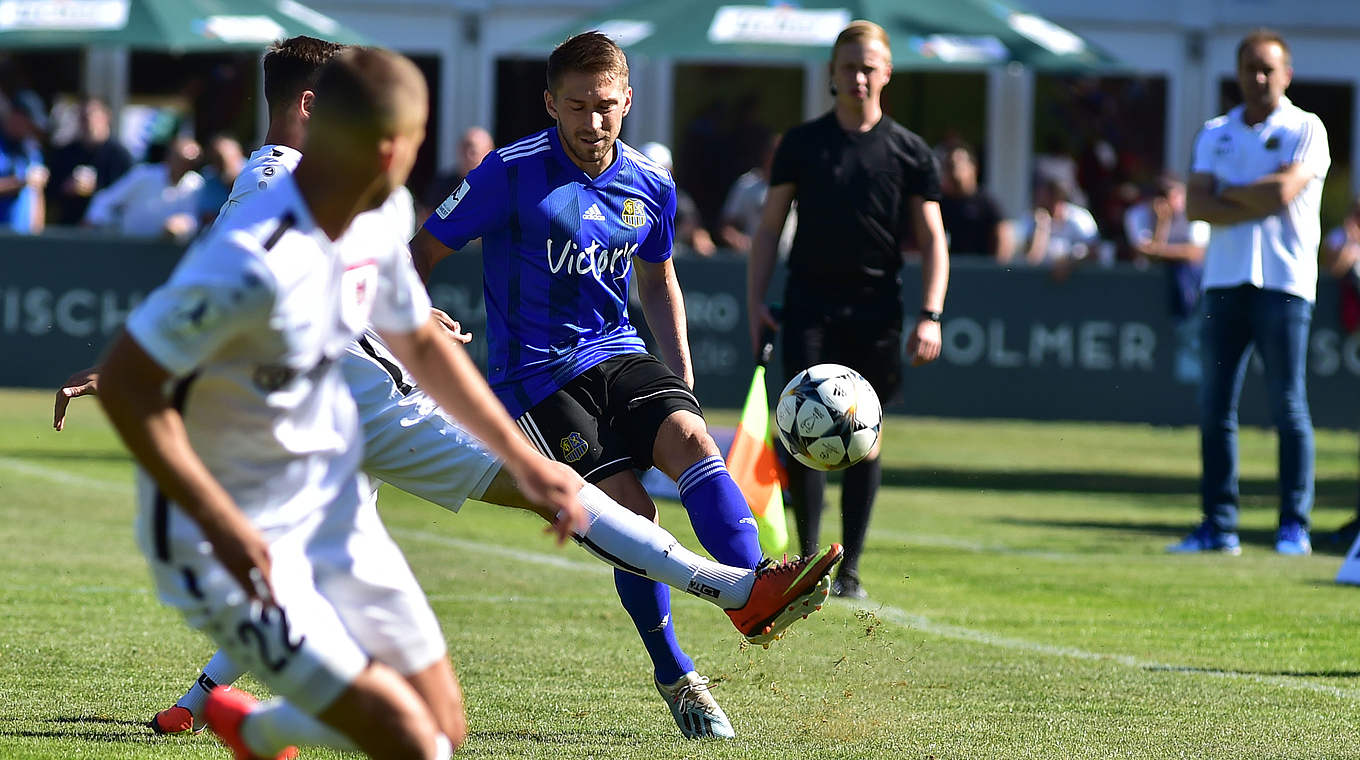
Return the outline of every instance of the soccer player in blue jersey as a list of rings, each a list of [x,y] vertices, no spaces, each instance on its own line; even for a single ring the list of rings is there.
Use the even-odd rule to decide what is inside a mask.
[[[548,60],[545,106],[557,125],[490,153],[428,218],[413,247],[417,268],[424,276],[439,259],[481,237],[482,241],[491,387],[544,455],[566,463],[621,504],[654,520],[657,509],[634,473],[654,465],[678,482],[682,499],[701,544],[720,562],[750,568],[762,562],[754,519],[706,427],[695,395],[682,296],[671,259],[677,190],[669,173],[617,138],[632,102],[625,55],[606,35],[591,31],[562,42]],[[654,663],[656,685],[686,735],[732,735],[731,727],[675,638],[668,588],[638,575],[616,572],[616,588]],[[648,354],[628,315],[629,281],[635,270],[647,322],[658,341],[665,363]],[[819,605],[831,585],[827,573],[841,555],[840,546],[832,545],[808,567],[824,580],[810,593]],[[695,727],[680,707],[699,698],[708,706],[708,726]]]

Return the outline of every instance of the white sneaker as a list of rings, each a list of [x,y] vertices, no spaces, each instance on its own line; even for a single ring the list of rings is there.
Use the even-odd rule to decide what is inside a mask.
[[[726,715],[713,698],[708,687],[709,679],[691,671],[672,684],[667,685],[654,680],[658,691],[669,706],[676,724],[686,738],[735,738],[735,733]]]

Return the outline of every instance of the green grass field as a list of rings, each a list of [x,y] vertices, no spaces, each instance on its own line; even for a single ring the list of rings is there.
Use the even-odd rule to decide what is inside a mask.
[[[1360,589],[1335,586],[1337,554],[1285,559],[1272,552],[1274,438],[1263,430],[1243,431],[1244,553],[1241,557],[1167,557],[1161,549],[1197,520],[1197,432],[1132,426],[894,419],[887,426],[885,477],[862,570],[871,603],[830,605],[769,650],[745,647],[719,611],[690,597],[674,596],[677,630],[738,730],[738,740],[722,744],[685,742],[652,688],[646,662],[603,566],[575,547],[556,549],[532,517],[471,503],[457,516],[395,491],[383,492],[383,512],[440,614],[468,700],[471,735],[462,752],[474,758],[1232,758],[1339,758],[1360,756],[1360,653],[1355,626]],[[48,393],[2,392],[0,407],[0,758],[226,758],[228,752],[208,737],[156,739],[142,723],[189,684],[213,647],[152,596],[146,568],[131,539],[132,491],[129,461],[92,402],[77,401],[65,433],[52,433]],[[1352,515],[1356,498],[1356,435],[1324,431],[1318,435],[1318,527],[1332,529]],[[666,502],[662,521],[689,545],[698,548],[680,506]],[[840,537],[834,509],[827,512],[825,541]]]

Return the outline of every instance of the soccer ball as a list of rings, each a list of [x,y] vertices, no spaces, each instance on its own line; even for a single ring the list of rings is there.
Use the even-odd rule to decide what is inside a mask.
[[[882,412],[880,402],[873,388],[860,374],[849,368],[838,364],[819,364],[802,371],[792,378],[780,395],[775,412],[778,435],[795,459],[806,466],[821,471],[844,469],[859,462],[873,450],[881,432]]]

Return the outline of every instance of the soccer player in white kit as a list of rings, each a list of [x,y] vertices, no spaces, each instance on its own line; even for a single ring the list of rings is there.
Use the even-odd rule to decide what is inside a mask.
[[[358,341],[349,343],[339,363],[347,384],[358,402],[365,440],[364,471],[455,512],[466,497],[531,509],[551,522],[556,515],[526,499],[490,453],[433,404],[371,330]],[[799,590],[786,583],[804,569],[801,561],[772,563],[756,571],[719,565],[692,554],[664,530],[617,505],[592,486],[578,483],[590,526],[575,536],[589,551],[613,565],[657,579],[707,599],[728,610],[736,627],[757,643],[768,641],[798,616],[782,620],[761,636],[759,623],[799,599]],[[225,218],[250,195],[289,175],[302,155],[282,141],[302,142],[297,116],[305,123],[312,96],[288,67],[309,56],[329,55],[340,46],[308,38],[295,38],[275,47],[276,55],[266,57],[266,89],[273,103],[299,107],[299,114],[281,114],[271,122],[269,136],[278,141],[257,149],[236,184],[221,216]],[[159,734],[203,729],[203,704],[214,685],[235,681],[243,670],[221,651],[205,667],[202,676],[174,706],[158,713],[152,724]],[[414,224],[409,195],[399,189],[380,209],[358,216],[342,243],[362,250],[392,246],[394,238],[404,256],[404,237],[396,238],[395,231],[409,232]],[[712,710],[722,713],[705,692],[696,692],[670,706],[678,725],[691,727],[690,735],[703,735]],[[91,372],[85,371],[59,391],[55,423],[60,430],[66,403],[72,397],[95,392]],[[281,82],[292,88],[271,92],[271,85]]]
[[[425,132],[427,90],[415,64],[391,52],[370,49],[346,51],[327,64],[318,81],[318,122],[308,134],[309,158],[289,177],[249,201],[187,253],[169,280],[134,311],[103,364],[100,399],[116,430],[145,470],[137,532],[160,595],[281,696],[266,707],[252,705],[237,693],[216,691],[208,704],[211,725],[240,758],[277,755],[293,742],[360,750],[376,758],[447,758],[466,735],[460,696],[435,618],[395,545],[380,525],[358,468],[362,454],[356,408],[336,364],[347,345],[371,322],[435,397],[499,454],[526,494],[572,520],[580,514],[573,479],[537,455],[491,396],[468,358],[443,336],[410,261],[385,248],[366,252],[335,244],[359,212],[379,206],[407,176]],[[412,673],[430,688],[421,693],[412,685]]]

